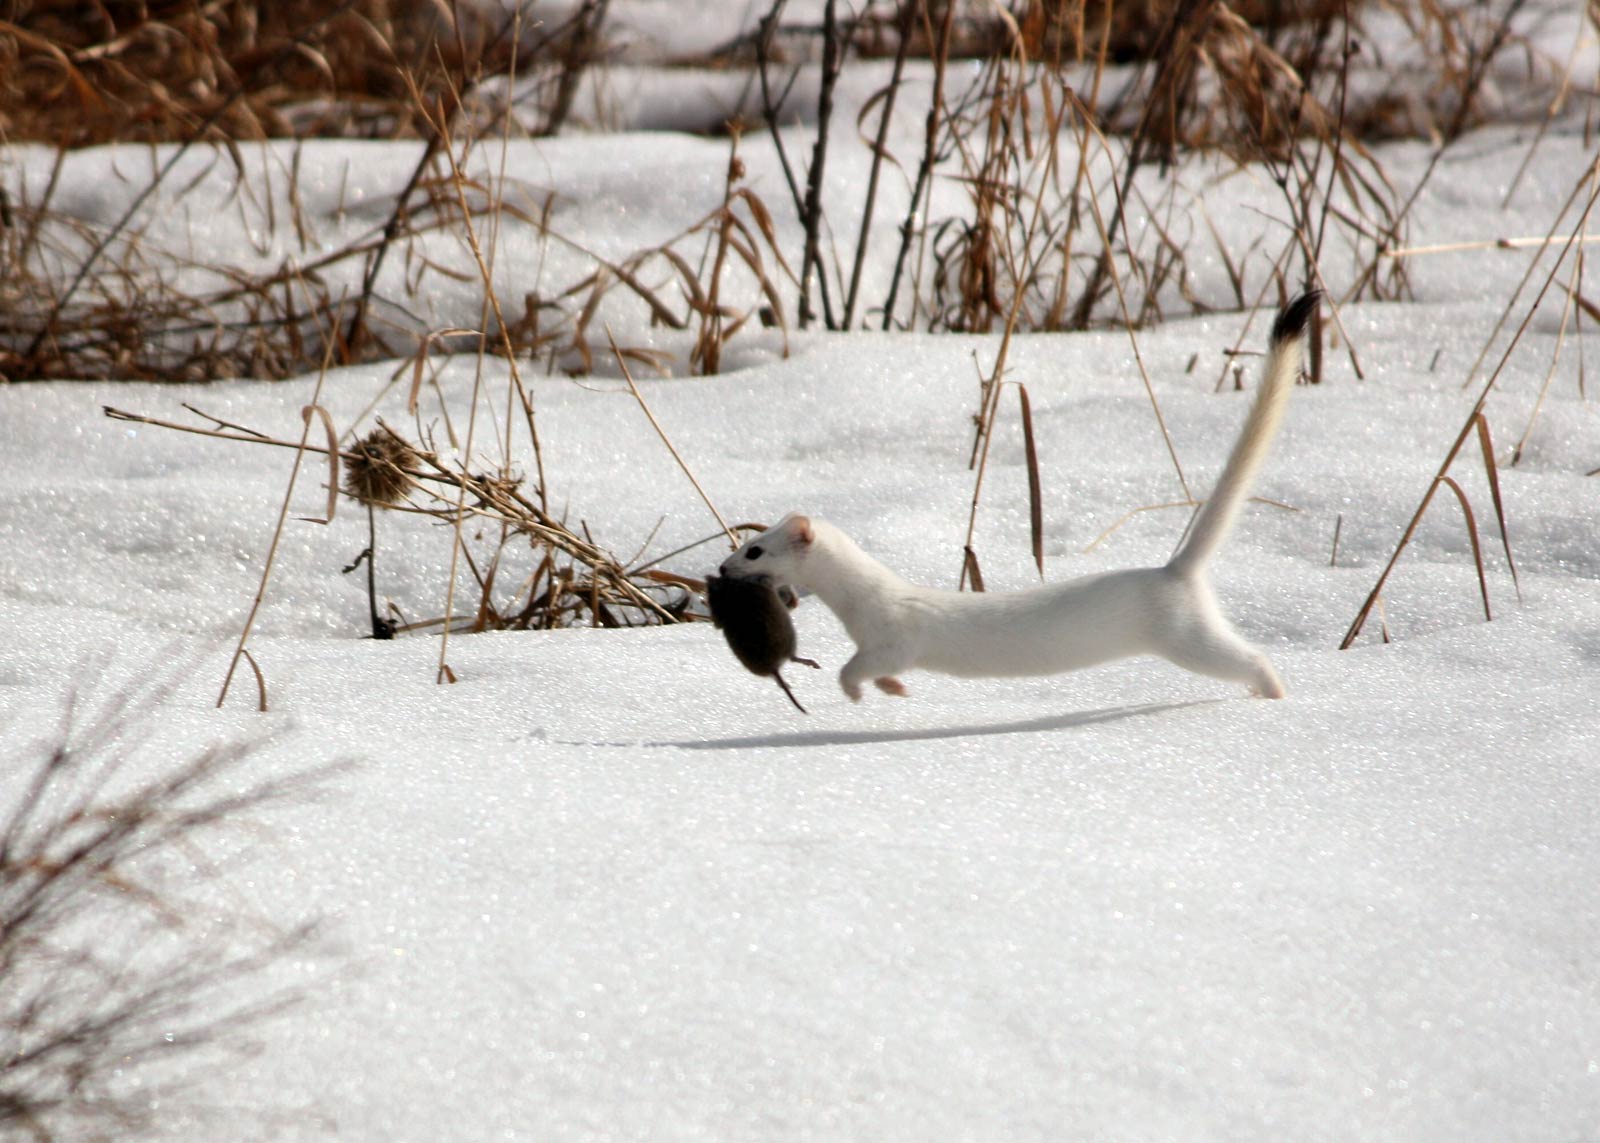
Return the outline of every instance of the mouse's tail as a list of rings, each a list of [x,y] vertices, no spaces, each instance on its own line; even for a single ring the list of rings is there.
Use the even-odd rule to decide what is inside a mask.
[[[1167,566],[1175,572],[1193,572],[1203,568],[1225,540],[1263,462],[1282,419],[1291,392],[1301,368],[1303,334],[1321,296],[1314,288],[1295,299],[1279,311],[1273,326],[1265,370],[1252,406],[1210,498],[1200,507],[1187,536]]]
[[[803,714],[808,714],[806,708],[801,704],[792,691],[787,683],[777,671],[773,671],[773,676],[789,699],[798,710]]]

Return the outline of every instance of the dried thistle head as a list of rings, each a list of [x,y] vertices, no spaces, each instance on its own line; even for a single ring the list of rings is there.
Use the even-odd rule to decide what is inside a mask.
[[[346,461],[345,492],[361,502],[383,507],[396,505],[416,483],[408,470],[414,467],[419,457],[411,445],[388,429],[379,427],[356,443]]]

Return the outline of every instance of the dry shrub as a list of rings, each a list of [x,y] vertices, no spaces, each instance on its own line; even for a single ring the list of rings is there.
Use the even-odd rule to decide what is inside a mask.
[[[426,526],[459,526],[465,565],[477,593],[470,617],[446,608],[445,615],[409,619],[399,614],[391,632],[547,629],[580,625],[617,628],[682,621],[690,601],[681,579],[627,566],[593,540],[581,524],[576,529],[547,509],[542,488],[531,487],[513,470],[510,457],[503,457],[497,471],[485,471],[477,460],[467,464],[458,448],[437,443],[419,421],[413,442],[386,423],[343,446],[338,458],[347,472],[357,473],[373,465],[375,452],[384,466],[402,459],[405,467],[387,474],[388,488],[346,487],[343,495],[362,505],[374,503],[373,493],[393,494],[391,518]],[[258,446],[299,450],[300,444],[191,410],[205,423],[167,421],[108,406],[103,411],[112,418]],[[304,452],[325,457],[326,449],[307,443]],[[450,419],[466,420],[470,411],[457,408]]]
[[[299,995],[264,978],[275,964],[316,954],[315,928],[306,922],[285,926],[249,911],[229,884],[258,847],[262,814],[307,799],[324,788],[332,767],[270,779],[249,773],[259,742],[213,745],[171,765],[152,765],[163,749],[153,741],[151,717],[172,692],[171,681],[118,693],[87,711],[70,698],[55,736],[5,758],[6,769],[20,778],[0,815],[0,1092],[0,1136],[18,1139],[128,1139],[184,1111],[196,1087],[246,1050],[263,1022],[288,1010]]]
[[[1159,58],[1161,32],[1176,18],[1193,18],[1188,0],[1038,0],[1026,0],[1017,18],[1027,52],[1033,58],[1055,62],[1082,61],[1104,51],[1109,62],[1130,63]],[[1292,26],[1333,17],[1345,9],[1342,0],[1242,0],[1229,6],[1233,15],[1254,27],[1270,33]]]
[[[910,261],[921,268],[923,288],[910,313],[893,315],[899,324],[964,331],[1080,329],[1107,322],[1143,325],[1163,318],[1169,306],[1201,311],[1224,301],[1196,284],[1190,263],[1203,230],[1175,228],[1175,221],[1205,219],[1205,189],[1170,173],[1180,154],[1198,149],[1186,133],[1211,140],[1226,164],[1260,163],[1282,191],[1290,226],[1268,228],[1252,249],[1231,252],[1211,227],[1235,306],[1254,307],[1268,288],[1286,294],[1289,271],[1315,282],[1322,232],[1332,230],[1344,248],[1376,265],[1383,235],[1397,228],[1394,195],[1372,157],[1336,132],[1333,116],[1301,86],[1294,70],[1247,26],[1221,12],[1215,24],[1170,26],[1171,49],[1149,73],[1143,98],[1128,101],[1143,110],[1124,139],[1105,133],[1117,110],[1087,104],[1076,85],[1055,68],[1030,62],[1021,52],[989,59],[983,80],[943,110],[938,151],[949,155],[968,204],[964,211],[940,214],[931,195],[914,204],[916,215],[930,220],[922,232],[923,252]],[[1368,280],[1374,292],[1390,283],[1394,266]],[[1198,98],[1197,68],[1208,67],[1208,97]],[[1300,136],[1314,127],[1322,132],[1305,145]]]
[[[902,0],[843,6],[819,28],[778,26],[779,0],[753,42],[769,123],[783,120],[784,77],[770,71],[821,37],[820,135],[807,168],[779,150],[805,246],[798,248],[730,162],[723,204],[668,241],[621,258],[600,258],[551,227],[553,196],[534,191],[508,203],[504,184],[461,178],[474,147],[504,130],[546,135],[565,121],[581,73],[604,53],[605,0],[564,6],[553,20],[536,1],[498,23],[422,0],[252,5],[239,0],[212,5],[12,6],[0,37],[0,99],[8,135],[70,143],[110,137],[222,143],[215,162],[235,170],[241,211],[252,195],[237,139],[329,132],[419,136],[425,148],[385,222],[337,249],[316,248],[297,209],[265,211],[268,229],[295,228],[301,258],[262,273],[201,265],[142,236],[134,214],[101,228],[53,211],[54,180],[7,207],[0,231],[0,377],[179,379],[294,376],[316,369],[329,338],[342,365],[460,347],[466,335],[433,330],[409,305],[429,277],[473,278],[470,267],[440,264],[426,238],[441,230],[464,236],[480,217],[517,222],[585,263],[496,306],[486,352],[537,357],[550,369],[591,370],[603,318],[626,310],[683,333],[689,369],[716,373],[728,339],[759,321],[787,330],[792,321],[957,331],[1073,329],[1226,305],[1246,309],[1288,292],[1287,277],[1324,282],[1324,248],[1339,252],[1337,299],[1405,297],[1404,263],[1380,255],[1404,242],[1406,211],[1363,138],[1423,130],[1446,142],[1485,113],[1480,93],[1495,61],[1522,43],[1513,26],[1521,0],[1493,19],[1469,3],[1404,6],[1251,0],[1019,0],[1008,9],[972,0]],[[834,77],[861,56],[894,54],[895,72],[855,124],[872,157],[871,180],[855,201],[822,188]],[[1285,217],[1245,249],[1229,249],[1205,212],[1205,191],[1171,172],[1198,150],[1281,189]],[[911,184],[911,207],[898,220],[901,239],[887,292],[857,299],[876,214],[879,175],[898,166]],[[1375,83],[1365,22],[1404,21],[1426,66]],[[890,154],[888,123],[896,115],[926,122],[922,155]],[[904,60],[920,53],[932,62],[931,95],[907,83]],[[401,294],[380,272],[400,261],[409,268]],[[1198,282],[1196,253],[1226,269]],[[959,208],[935,187],[964,188]],[[976,66],[951,67],[963,53],[979,53]]]
[[[430,77],[427,87],[434,96],[448,90],[443,74],[469,65],[493,68],[507,48],[486,59],[482,50],[495,31],[472,4],[453,11],[426,0],[314,0],[135,3],[30,3],[14,0],[0,25],[0,131],[10,139],[76,146],[111,141],[179,141],[190,138],[199,124],[209,123],[208,139],[229,140],[316,134],[402,135],[415,132],[403,70]]]
[[[1343,130],[1361,140],[1401,137],[1448,139],[1491,117],[1542,108],[1547,99],[1531,99],[1518,106],[1484,102],[1484,80],[1498,59],[1514,49],[1526,56],[1526,80],[1553,93],[1560,72],[1558,61],[1539,61],[1537,49],[1513,27],[1527,0],[1493,8],[1466,0],[1423,0],[1399,4],[1377,4],[1364,0],[1053,0],[1025,0],[1015,13],[1028,57],[1058,64],[1103,58],[1109,63],[1156,66],[1166,75],[1153,89],[1169,140],[1189,146],[1233,148],[1238,132],[1255,133],[1269,146],[1282,145],[1271,138],[1292,123],[1302,135],[1321,137],[1325,124],[1272,121],[1270,100],[1246,101],[1241,109],[1259,112],[1232,124],[1217,124],[1207,103],[1216,86],[1235,89],[1234,101],[1249,86],[1281,86],[1284,71],[1342,116]],[[1345,87],[1343,70],[1352,63],[1362,77],[1358,85]]]

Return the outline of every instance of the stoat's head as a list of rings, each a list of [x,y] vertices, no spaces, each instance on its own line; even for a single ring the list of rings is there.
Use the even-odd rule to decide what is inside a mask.
[[[767,577],[789,601],[793,597],[792,591],[785,592],[792,585],[806,586],[803,570],[805,560],[815,540],[815,530],[812,522],[807,516],[791,513],[774,526],[746,542],[722,563],[720,571],[723,576],[741,579]]]

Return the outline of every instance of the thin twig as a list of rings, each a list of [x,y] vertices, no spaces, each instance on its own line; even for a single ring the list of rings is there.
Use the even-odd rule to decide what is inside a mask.
[[[887,139],[909,49],[913,19],[922,0],[900,0],[899,40],[893,68],[883,101],[884,105],[872,149],[873,155],[858,234],[851,276],[845,302],[843,328],[848,331],[853,327],[855,310],[875,205],[880,174],[887,151]]]
[[[308,451],[324,451],[307,448],[313,420],[306,416],[277,519],[256,592],[229,664],[216,704],[219,709],[223,706],[240,659],[244,654],[247,641],[264,598],[268,583],[289,511],[291,501],[303,458]],[[320,406],[320,396],[337,341],[331,330],[326,333],[324,354],[312,397],[311,406]]]
[[[837,0],[826,0],[824,15],[824,43],[818,107],[818,127],[807,177],[807,185],[802,219],[805,227],[805,243],[801,274],[801,291],[798,322],[800,329],[807,328],[813,316],[811,305],[811,285],[814,271],[823,308],[825,325],[830,329],[837,328],[832,312],[821,262],[819,238],[822,212],[821,195],[833,106],[834,87],[842,67],[843,55],[837,17]]]
[[[693,486],[695,490],[722,528],[733,548],[738,548],[738,541],[733,531],[719,512],[658,421],[635,383],[627,364],[608,326],[606,333],[610,346],[629,389],[667,449]]]

